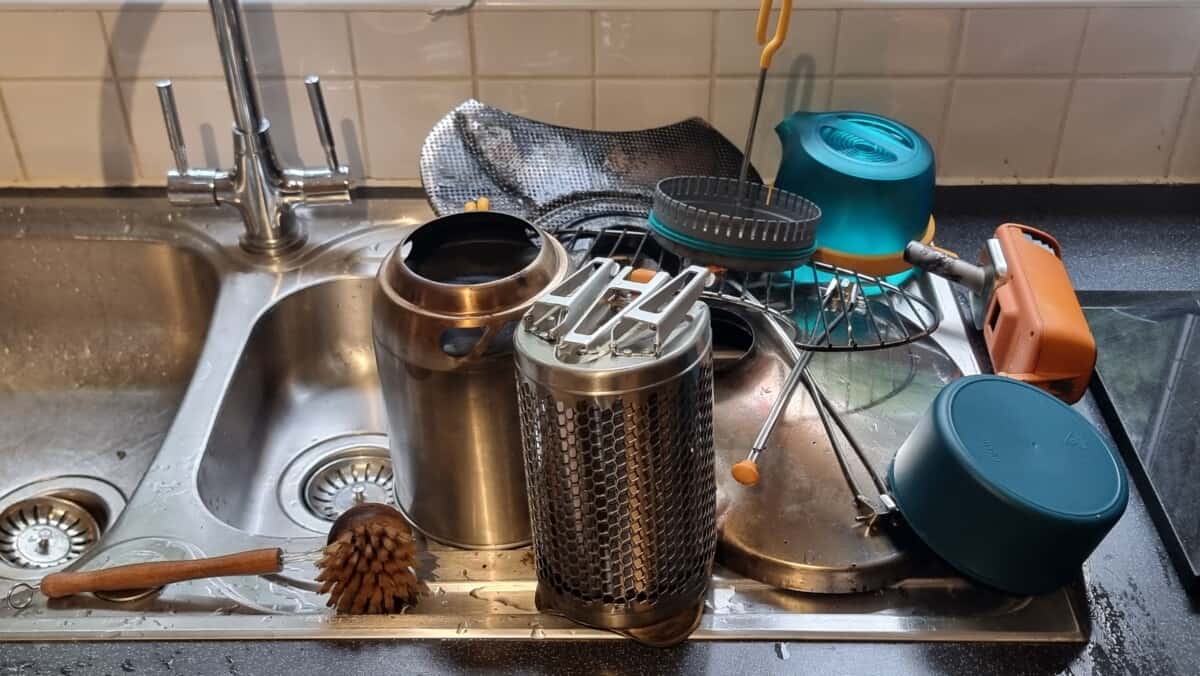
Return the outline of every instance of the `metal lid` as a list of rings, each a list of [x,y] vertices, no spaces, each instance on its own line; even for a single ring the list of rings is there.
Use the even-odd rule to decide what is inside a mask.
[[[589,395],[604,395],[647,387],[682,374],[706,355],[712,346],[708,307],[698,299],[712,275],[705,269],[694,265],[673,278],[665,272],[635,271],[610,259],[595,259],[536,301],[522,321],[514,337],[518,368],[523,374],[554,389]]]

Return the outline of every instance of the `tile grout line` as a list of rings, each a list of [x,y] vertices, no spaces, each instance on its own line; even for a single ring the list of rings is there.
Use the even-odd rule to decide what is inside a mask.
[[[707,120],[711,125],[716,115],[716,85],[718,64],[717,63],[717,39],[719,23],[719,10],[711,10],[710,59],[707,108],[706,113]]]
[[[591,73],[590,80],[592,92],[591,119],[591,127],[597,130],[599,126],[599,98],[598,71],[598,49],[599,11],[589,10],[589,44],[591,52]]]
[[[0,119],[5,123],[10,141],[12,145],[19,172],[20,173],[19,182],[23,183],[29,181],[29,175],[25,163],[23,155],[17,140],[16,131],[9,113],[4,94],[3,87],[0,87]]]
[[[1200,78],[1194,77],[1188,83],[1182,105],[1177,117],[1171,139],[1164,172],[1161,177],[1169,177],[1172,172],[1174,162],[1180,146],[1188,111],[1199,82]]]
[[[826,105],[826,110],[831,110],[834,97],[834,92],[838,76],[837,71],[838,52],[843,14],[841,8],[834,11],[834,19],[832,49],[832,53],[829,70],[829,78],[830,84],[828,90]]]
[[[103,107],[104,83],[111,80],[113,84],[124,130],[126,134],[131,156],[133,174],[129,179],[131,183],[139,180],[158,181],[144,174],[141,164],[141,157],[134,139],[132,123],[131,119],[116,65],[115,53],[109,33],[104,21],[102,11],[96,10],[95,14],[105,46],[108,66],[111,74],[101,80],[100,102]],[[129,94],[132,102],[132,87]],[[103,156],[104,151],[103,146],[100,150]],[[107,177],[103,180],[108,183]]]
[[[367,127],[365,123],[365,113],[361,88],[355,43],[353,35],[351,11],[343,12],[344,24],[348,43],[355,96],[356,112],[356,117],[359,127],[359,135],[361,139],[360,153],[362,158],[364,179],[369,179],[372,174]]]
[[[1072,75],[1069,81],[1065,103],[1057,132],[1054,151],[1051,160],[1051,165],[1048,173],[1051,178],[1058,177],[1058,172],[1064,145],[1064,139],[1069,115],[1075,94],[1077,82],[1081,79],[1079,73],[1083,52],[1091,25],[1093,16],[1093,8],[1089,7],[1086,11],[1084,27],[1075,54],[1072,69]]]
[[[946,93],[942,108],[942,118],[939,125],[939,135],[934,150],[936,158],[945,154],[950,121],[950,115],[961,63],[965,49],[965,38],[967,19],[967,10],[959,9],[956,30],[953,38],[950,64],[946,80]],[[942,166],[943,162],[938,162],[938,169]]]
[[[475,16],[475,12],[467,10],[465,18],[466,22],[468,60],[471,90],[471,95],[472,99],[479,100],[479,78],[475,38],[476,34]],[[436,21],[440,19],[436,17],[431,20]]]

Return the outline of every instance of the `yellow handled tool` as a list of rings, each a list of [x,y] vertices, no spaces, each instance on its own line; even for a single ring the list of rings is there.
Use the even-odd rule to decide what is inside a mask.
[[[745,187],[764,90],[766,76],[773,57],[785,42],[789,28],[792,8],[792,0],[782,0],[780,14],[774,34],[768,41],[768,27],[774,0],[761,0],[756,27],[756,42],[763,47],[760,59],[760,69],[747,139],[744,145],[744,158],[739,172],[738,201],[740,202],[745,192]]]

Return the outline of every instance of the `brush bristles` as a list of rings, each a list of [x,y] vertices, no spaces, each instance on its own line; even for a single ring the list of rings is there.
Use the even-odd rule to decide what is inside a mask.
[[[405,606],[415,604],[418,596],[419,584],[415,572],[415,548],[411,533],[406,529],[373,523],[356,526],[339,535],[335,541],[326,546],[317,566],[321,571],[316,580],[322,583],[319,593],[329,593],[328,606],[335,607],[338,614],[380,614],[397,612]]]

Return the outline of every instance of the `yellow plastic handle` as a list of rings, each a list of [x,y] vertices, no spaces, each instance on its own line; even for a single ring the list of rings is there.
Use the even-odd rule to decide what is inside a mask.
[[[760,69],[765,70],[769,68],[774,55],[782,46],[786,39],[790,22],[792,7],[792,0],[782,0],[780,14],[774,35],[768,43],[767,31],[774,0],[761,0],[756,27],[756,41],[763,49],[760,60]]]

